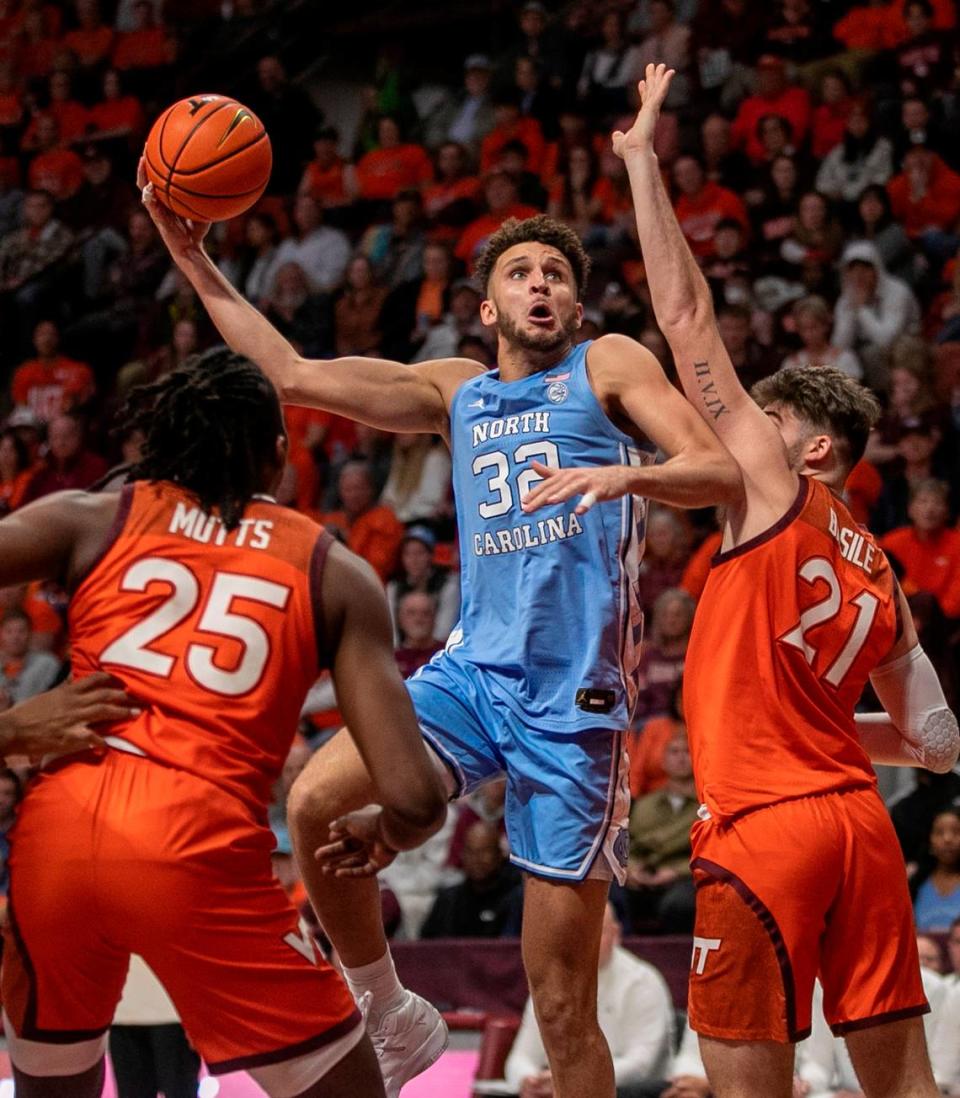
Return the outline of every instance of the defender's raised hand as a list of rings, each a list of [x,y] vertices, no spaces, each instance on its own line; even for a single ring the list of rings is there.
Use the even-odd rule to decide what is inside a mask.
[[[634,124],[628,132],[617,131],[612,135],[613,151],[623,159],[633,150],[648,150],[652,147],[655,129],[665,99],[675,72],[662,64],[647,64],[644,80],[638,84],[641,103],[641,108]]]

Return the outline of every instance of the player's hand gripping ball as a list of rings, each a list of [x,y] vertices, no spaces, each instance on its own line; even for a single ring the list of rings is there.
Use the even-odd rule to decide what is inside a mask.
[[[261,122],[248,108],[228,97],[216,94],[203,94],[180,100],[162,113],[148,135],[144,151],[144,164],[148,182],[152,183],[155,196],[164,205],[183,218],[204,222],[227,220],[243,213],[260,198],[269,180],[272,164],[272,152],[269,138]]]

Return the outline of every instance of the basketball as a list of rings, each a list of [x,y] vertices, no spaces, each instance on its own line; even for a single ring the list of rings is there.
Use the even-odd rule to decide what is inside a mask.
[[[175,213],[189,219],[207,222],[227,220],[243,213],[257,201],[265,189],[271,173],[272,155],[270,140],[260,120],[247,108],[230,97],[214,94],[203,94],[183,99],[171,106],[159,116],[149,133],[144,152],[146,174],[159,200]]]

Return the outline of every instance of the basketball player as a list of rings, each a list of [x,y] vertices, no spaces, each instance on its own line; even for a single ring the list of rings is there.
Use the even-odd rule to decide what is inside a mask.
[[[446,649],[407,683],[423,733],[455,798],[504,773],[507,777],[506,812],[511,858],[526,873],[523,954],[558,1098],[609,1098],[614,1092],[612,1062],[597,1021],[597,965],[603,914],[611,875],[624,876],[628,798],[621,733],[633,708],[642,619],[635,583],[645,528],[646,497],[689,506],[702,506],[740,491],[735,466],[645,348],[621,334],[574,346],[588,261],[574,232],[547,217],[508,222],[490,239],[475,268],[485,292],[480,319],[497,335],[499,368],[489,374],[473,360],[447,359],[412,366],[364,357],[305,362],[268,322],[229,285],[202,249],[203,231],[169,215],[146,187],[145,202],[177,264],[196,289],[227,344],[260,364],[287,402],[320,407],[383,429],[441,434],[452,447],[462,566],[462,617]],[[399,986],[384,938],[376,882],[362,877],[393,857],[369,831],[371,812],[351,817],[330,836],[330,824],[376,798],[365,765],[343,732],[314,757],[290,796],[293,834],[311,899],[366,1013],[390,1096],[443,1050],[446,1029],[434,1009]],[[637,497],[597,508],[584,523],[570,507],[558,507],[530,522],[519,502],[539,476],[530,465],[536,457],[548,465],[630,463]],[[669,457],[654,465],[658,447]]]
[[[833,368],[785,369],[755,386],[753,401],[743,389],[717,331],[710,294],[671,209],[653,149],[653,132],[673,72],[650,65],[640,86],[642,108],[631,131],[614,135],[614,149],[626,161],[655,314],[673,352],[687,396],[734,457],[742,473],[742,493],[727,506],[723,541],[701,599],[687,656],[683,696],[701,808],[691,841],[698,903],[688,1010],[716,1098],[789,1098],[796,1041],[810,1033],[812,989],[819,969],[827,1021],[846,1041],[867,1098],[933,1098],[938,1093],[928,1063],[920,1015],[926,1012],[903,859],[869,761],[949,771],[958,758],[958,729],[930,662],[919,646],[910,613],[885,557],[870,534],[857,526],[840,497],[848,472],[860,458],[879,408],[872,394]],[[528,510],[580,495],[580,510],[620,490],[629,469],[549,471],[525,501]],[[886,713],[854,716],[854,708],[869,677]]]
[[[303,698],[322,667],[330,666],[352,732],[373,778],[382,840],[394,849],[420,843],[443,822],[444,796],[394,664],[387,604],[373,572],[309,519],[277,505],[268,495],[284,468],[287,441],[275,392],[257,368],[223,350],[209,353],[130,395],[125,423],[144,432],[143,456],[120,493],[62,492],[46,497],[0,521],[0,585],[59,577],[72,593],[69,618],[72,671],[79,679],[107,668],[140,708],[103,729],[104,748],[73,753],[45,768],[27,790],[13,832],[2,982],[4,1025],[20,1098],[99,1098],[107,1034],[133,952],[141,955],[167,988],[193,1044],[214,1073],[246,1068],[268,1094],[280,1098],[350,1098],[384,1095],[375,1054],[349,991],[298,927],[298,917],[271,871],[272,834],[265,822],[270,791],[290,747]]]

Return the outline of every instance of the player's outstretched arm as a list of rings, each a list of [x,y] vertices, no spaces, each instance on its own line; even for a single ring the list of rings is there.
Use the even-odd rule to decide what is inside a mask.
[[[202,243],[210,225],[185,221],[162,205],[146,182],[142,167],[138,175],[144,203],[175,263],[193,286],[228,347],[256,363],[276,387],[282,402],[321,408],[387,430],[447,434],[447,404],[459,383],[483,370],[481,366],[470,360],[452,359],[407,366],[400,363],[371,358],[349,357],[327,361],[305,360],[271,323],[228,282],[207,254]]]
[[[613,151],[624,159],[630,181],[638,230],[654,312],[659,325],[672,350],[684,392],[697,411],[728,448],[741,469],[748,494],[758,490],[776,507],[790,505],[796,493],[796,476],[791,472],[782,438],[742,386],[717,329],[710,290],[686,242],[665,189],[653,143],[654,129],[674,73],[663,65],[649,65],[639,87],[642,107],[630,131],[613,134]]]
[[[447,803],[440,778],[423,742],[413,707],[396,665],[391,624],[383,588],[370,566],[340,545],[332,545],[324,571],[322,596],[328,636],[337,640],[332,670],[340,711],[373,780],[381,807],[360,811],[357,828],[342,826],[342,833],[359,839],[368,846],[376,842],[393,852],[418,846],[443,825]]]
[[[877,714],[856,714],[855,721],[861,744],[874,764],[921,767],[943,774],[956,765],[960,751],[960,733],[956,717],[948,706],[937,674],[929,658],[920,646],[906,598],[898,587],[897,591],[904,625],[903,634],[888,656],[871,674],[871,682],[885,712]]]

